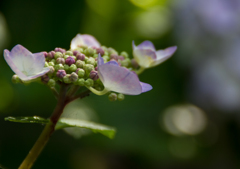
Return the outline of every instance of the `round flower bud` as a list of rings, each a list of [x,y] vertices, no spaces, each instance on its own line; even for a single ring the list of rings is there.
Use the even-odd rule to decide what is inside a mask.
[[[44,67],[48,67],[49,66],[48,62],[45,62]]]
[[[78,75],[74,72],[72,72],[69,77],[70,81],[72,82],[76,82],[78,79]]]
[[[85,51],[87,56],[93,56],[94,52],[94,49],[93,49],[89,47],[89,49],[88,47]]]
[[[74,56],[78,56],[76,55],[80,53],[78,50],[74,50],[73,53]]]
[[[76,56],[77,61],[78,60],[80,60],[84,61],[85,59],[85,55],[79,52]]]
[[[85,81],[83,78],[81,78],[77,80],[76,84],[80,86],[84,86],[85,84],[84,85]]]
[[[66,71],[64,70],[58,70],[56,74],[57,77],[61,79],[65,76],[66,76]]]
[[[96,53],[99,54],[99,52],[101,56],[103,56],[105,52],[104,51],[101,47],[96,49]]]
[[[59,52],[64,53],[66,52],[66,50],[61,48],[55,48],[55,52]]]
[[[86,72],[92,72],[90,71],[94,70],[94,66],[90,64],[85,64],[83,68]]]
[[[85,71],[83,69],[79,68],[76,70],[76,72],[80,78],[84,77],[85,73]]]
[[[117,99],[120,101],[124,100],[125,96],[123,94],[119,93],[117,96]]]
[[[131,63],[133,68],[135,68],[135,69],[139,67],[139,65],[134,58],[133,60],[132,58]]]
[[[123,60],[126,59],[122,56],[118,56],[118,60]]]
[[[49,62],[48,65],[50,66],[54,66],[55,65],[54,62]]]
[[[79,68],[83,68],[85,64],[85,62],[81,60],[77,60],[76,62],[76,66]]]
[[[12,76],[12,82],[17,84],[18,83],[22,82],[21,81],[21,80],[16,74]]]
[[[47,52],[41,52],[43,53],[45,58],[47,58],[48,54]]]
[[[71,83],[71,81],[69,77],[71,76],[68,74],[63,77],[63,81],[66,83]]]
[[[104,55],[103,58],[105,62],[108,62],[110,59],[111,58],[107,55]]]
[[[65,59],[63,58],[57,58],[56,63],[60,64],[64,64],[65,63]]]
[[[128,67],[131,63],[130,58],[129,60],[128,58],[120,62],[121,64],[121,66]]]
[[[89,87],[93,86],[94,82],[92,79],[87,79],[84,83],[85,86]]]
[[[112,101],[116,101],[117,99],[117,94],[115,93],[110,93],[108,96],[109,100]]]
[[[66,60],[69,56],[70,55],[64,55],[64,59]]]
[[[73,52],[71,51],[66,51],[65,55],[73,56]]]
[[[74,72],[77,70],[77,66],[74,64],[73,64],[69,67],[69,71]]]
[[[96,62],[94,58],[93,57],[89,57],[86,62],[88,64],[95,65]]]
[[[55,59],[59,58],[63,58],[63,54],[60,52],[56,52],[54,55],[54,57]]]
[[[69,65],[64,64],[64,70],[67,71],[69,70]]]
[[[48,56],[49,59],[53,59],[55,54],[55,51],[50,51],[47,56]]]
[[[50,70],[47,74],[51,74],[50,75],[54,73],[55,71],[54,67],[53,66],[49,66]]]
[[[111,54],[110,57],[110,59],[113,59],[117,61],[118,59],[118,55],[116,54]]]
[[[54,66],[55,70],[59,71],[57,70],[63,70],[64,68],[65,67],[61,64],[58,64]]]
[[[111,54],[115,54],[118,55],[118,52],[114,49],[110,47],[109,49],[108,47],[108,52],[111,56]]]
[[[75,59],[71,56],[69,56],[65,61],[66,64],[70,66],[71,65],[75,63]]]
[[[49,76],[45,74],[46,75],[41,76],[41,81],[46,84],[46,82],[47,84],[49,80]]]
[[[89,77],[95,81],[96,80],[99,78],[98,73],[98,72],[94,70],[93,69],[90,73]]]
[[[94,54],[93,57],[93,58],[97,58],[98,56],[98,54]]]
[[[55,59],[51,59],[50,63],[51,62],[53,62],[55,65],[56,61]]]
[[[49,79],[48,83],[47,84],[48,86],[53,87],[57,84],[56,83],[54,79]]]
[[[125,51],[123,51],[119,54],[125,58],[128,58],[129,56],[127,52]]]

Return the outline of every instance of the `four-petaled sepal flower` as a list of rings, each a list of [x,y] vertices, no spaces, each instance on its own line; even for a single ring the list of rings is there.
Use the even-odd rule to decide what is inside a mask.
[[[85,46],[90,47],[94,47],[99,48],[101,46],[99,42],[96,39],[96,38],[90,35],[86,34],[80,35],[82,34],[78,34],[72,39],[71,43],[70,48],[73,50],[77,48],[78,47]]]
[[[4,57],[6,61],[13,71],[14,72],[15,72],[22,81],[28,81],[36,78],[41,76],[45,74],[51,70],[47,67],[44,67],[45,63],[45,57],[43,52],[37,53],[32,53],[22,46],[20,45],[16,45],[13,49],[12,47],[11,53],[9,50],[5,49],[4,52]]]
[[[106,90],[112,91],[124,94],[131,95],[137,95],[148,91],[152,89],[152,86],[148,84],[139,81],[139,79],[137,75],[133,72],[126,68],[119,66],[119,64],[115,61],[110,61],[106,63],[104,63],[104,61],[100,54],[99,53],[98,60],[98,71],[99,77],[103,84]]]
[[[156,66],[163,62],[173,55],[177,48],[176,46],[169,47],[163,50],[156,50],[152,42],[149,41],[145,41],[140,44],[141,45],[135,46],[134,41],[132,43],[133,53],[133,55],[135,59],[140,66],[144,68],[148,68]]]

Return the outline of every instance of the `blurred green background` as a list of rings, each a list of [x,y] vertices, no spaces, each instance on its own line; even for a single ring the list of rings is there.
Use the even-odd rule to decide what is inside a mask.
[[[153,90],[138,96],[126,96],[123,102],[109,102],[107,96],[91,96],[73,104],[72,108],[84,118],[108,125],[117,127],[116,137],[111,140],[99,134],[92,134],[86,135],[86,130],[74,138],[63,131],[56,131],[33,167],[35,169],[51,169],[55,168],[68,169],[198,169],[228,168],[235,169],[240,168],[240,129],[239,113],[240,107],[240,67],[240,22],[239,18],[240,10],[240,2],[236,0],[114,0],[75,0],[61,1],[1,0],[0,5],[0,50],[10,49],[17,44],[21,44],[32,52],[49,51],[57,47],[69,49],[71,39],[78,33],[94,35],[102,45],[115,48],[118,52],[127,51],[131,56],[132,52],[131,44],[133,39],[137,45],[146,40],[151,40],[155,45],[156,49],[163,49],[170,46],[178,46],[177,52],[168,60],[159,66],[147,70],[140,75],[140,80],[153,85]],[[31,116],[36,115],[48,118],[54,109],[56,101],[48,87],[37,83],[28,85],[12,84],[11,79],[13,73],[2,56],[0,62],[0,166],[7,169],[16,169],[23,160],[43,129],[43,125],[5,122],[3,117],[10,116]]]

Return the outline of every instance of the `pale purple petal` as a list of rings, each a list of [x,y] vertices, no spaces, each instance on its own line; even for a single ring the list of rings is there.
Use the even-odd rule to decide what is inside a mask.
[[[132,72],[125,68],[119,66],[108,64],[103,64],[98,67],[98,71],[100,72],[100,76],[99,76],[104,85],[106,89],[124,94],[131,95],[137,95],[141,93],[142,93],[142,88],[139,81],[138,77]]]
[[[171,46],[173,47],[169,47],[163,50],[158,50],[156,53],[157,57],[156,61],[150,66],[155,66],[163,62],[172,56],[177,49],[177,46]]]
[[[99,48],[101,46],[100,44],[93,36],[86,34],[80,35],[82,34],[78,34],[72,39],[70,47],[72,48],[70,49],[75,49],[80,46],[85,45],[87,45],[89,47],[95,47]]]
[[[34,75],[28,76],[21,78],[20,79],[24,81],[28,81],[39,77],[42,76],[50,71],[50,68],[48,67],[44,67],[46,68],[43,68],[41,72],[37,72],[39,73]]]
[[[139,49],[148,49],[153,51],[157,51],[156,50],[152,42],[150,41],[145,41],[140,44],[137,46],[136,47],[133,40],[132,44],[134,49],[134,46]]]
[[[104,64],[104,59],[100,56],[102,55],[98,54],[98,60],[97,63],[99,67],[101,65]]]
[[[119,64],[115,61],[110,61],[105,64],[107,64],[119,66]]]
[[[152,86],[151,85],[146,83],[140,82],[140,83],[142,87],[142,92],[146,92],[152,90]]]

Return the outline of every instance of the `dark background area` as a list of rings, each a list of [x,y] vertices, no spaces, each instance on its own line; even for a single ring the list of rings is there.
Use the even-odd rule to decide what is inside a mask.
[[[0,50],[11,49],[17,44],[21,44],[32,52],[49,51],[57,47],[69,49],[71,40],[77,33],[93,35],[104,46],[112,47],[118,51],[126,51],[132,56],[132,39],[137,45],[146,40],[151,40],[155,45],[156,49],[163,49],[170,46],[178,45],[178,50],[170,59],[158,66],[147,70],[140,75],[140,80],[153,85],[153,90],[138,96],[126,96],[124,101],[110,102],[106,96],[97,96],[93,94],[79,102],[79,111],[89,119],[117,128],[116,137],[112,140],[99,134],[93,134],[85,135],[77,139],[62,131],[55,132],[33,167],[35,169],[50,169],[54,168],[65,169],[196,169],[214,169],[235,169],[239,168],[240,148],[239,120],[240,100],[240,89],[239,85],[240,77],[240,40],[239,36],[240,30],[240,3],[236,0],[182,0],[128,0],[77,0],[59,1],[1,0],[0,5]],[[38,83],[32,83],[28,85],[14,84],[10,81],[13,73],[3,58],[2,53],[0,59],[0,165],[7,169],[17,168],[23,160],[43,129],[43,125],[35,124],[22,124],[3,121],[5,116],[39,116],[49,118],[57,102],[48,87]],[[81,106],[85,106],[91,111],[93,115],[85,114]]]

